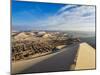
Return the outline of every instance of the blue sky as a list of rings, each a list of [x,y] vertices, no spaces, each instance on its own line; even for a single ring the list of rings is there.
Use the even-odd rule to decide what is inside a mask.
[[[54,4],[46,3],[30,2],[22,2],[13,0],[12,3],[12,26],[13,30],[17,31],[24,30],[67,30],[84,31],[95,31],[95,7],[93,6],[74,5],[62,4]]]

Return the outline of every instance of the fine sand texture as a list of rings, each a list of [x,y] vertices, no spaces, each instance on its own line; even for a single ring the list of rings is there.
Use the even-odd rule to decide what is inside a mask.
[[[75,70],[79,70],[88,69],[95,69],[96,67],[95,63],[96,61],[95,56],[95,52],[96,50],[92,47],[86,43],[81,43],[79,48],[78,49],[77,58]]]

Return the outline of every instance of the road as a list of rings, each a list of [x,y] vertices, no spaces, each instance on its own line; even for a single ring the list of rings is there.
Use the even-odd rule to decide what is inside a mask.
[[[22,65],[20,66],[16,68],[17,67],[12,66],[13,68],[12,67],[13,70],[18,69],[20,69],[13,72],[12,70],[12,73],[16,73],[20,74],[27,73],[25,74],[30,73],[34,73],[49,72],[63,71],[67,71],[70,70],[71,65],[74,63],[74,60],[76,56],[78,48],[79,48],[79,46],[77,43],[76,45],[72,45],[63,49],[60,51],[50,54],[45,56],[39,57],[30,61],[25,60],[28,61],[26,63],[28,64],[24,65],[25,64],[20,63],[19,62],[19,66],[20,64]],[[39,62],[36,62],[37,61]],[[23,65],[23,68],[22,66]],[[25,67],[26,66],[28,67]]]

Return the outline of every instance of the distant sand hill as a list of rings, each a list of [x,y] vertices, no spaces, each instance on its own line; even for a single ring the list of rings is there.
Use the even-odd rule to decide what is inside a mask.
[[[32,36],[35,36],[35,33],[31,32],[28,33],[27,31],[27,33],[23,32],[19,33],[15,36],[14,37],[15,40],[30,40],[35,37]]]
[[[18,40],[24,39],[30,36],[28,35],[23,32],[22,32],[20,33],[14,37],[17,41]]]
[[[42,37],[45,38],[52,37],[52,35],[50,34],[46,34]]]

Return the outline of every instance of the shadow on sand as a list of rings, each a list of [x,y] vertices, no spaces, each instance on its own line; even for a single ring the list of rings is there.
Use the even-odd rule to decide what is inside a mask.
[[[74,60],[76,56],[79,46],[79,44],[75,44],[77,45],[72,45],[63,49],[63,51],[56,55],[47,59],[36,64],[31,66],[32,67],[30,67],[26,69],[21,72],[17,73],[20,74],[35,73],[51,72],[64,71],[69,71],[72,64],[75,63]]]

